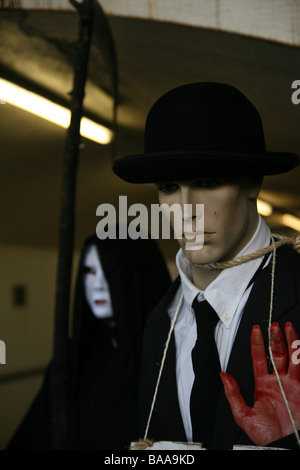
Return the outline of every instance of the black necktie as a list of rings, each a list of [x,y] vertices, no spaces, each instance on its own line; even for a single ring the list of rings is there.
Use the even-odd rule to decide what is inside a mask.
[[[194,347],[192,351],[192,357],[195,379],[191,393],[190,408],[193,432],[193,441],[203,443],[204,447],[209,449],[211,440],[214,423],[217,404],[221,390],[220,367],[219,357],[214,337],[214,331],[219,318],[214,310],[207,301],[198,302],[196,297],[192,306],[195,312],[197,327],[197,339]]]

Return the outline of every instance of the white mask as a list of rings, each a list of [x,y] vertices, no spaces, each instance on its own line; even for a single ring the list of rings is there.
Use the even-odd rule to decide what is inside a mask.
[[[113,315],[113,311],[111,297],[109,289],[109,286],[102,268],[96,246],[93,245],[88,248],[85,258],[84,263],[85,272],[84,277],[84,284],[86,299],[94,315],[98,318],[111,318]]]

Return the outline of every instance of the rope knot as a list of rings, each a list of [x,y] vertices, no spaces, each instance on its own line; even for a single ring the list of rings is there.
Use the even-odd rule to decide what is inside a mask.
[[[141,439],[134,443],[130,448],[130,450],[144,450],[149,447],[152,447],[154,443],[155,442],[149,439],[145,439],[143,440]]]
[[[263,256],[272,251],[273,249],[272,244],[266,247],[255,251],[255,252],[235,258],[231,260],[212,263],[203,264],[199,264],[200,268],[219,270],[236,266],[253,260]],[[288,236],[277,233],[271,233],[271,236],[276,239],[275,244],[277,248],[284,245],[290,245],[294,250],[300,254],[300,233],[298,232],[292,236]]]

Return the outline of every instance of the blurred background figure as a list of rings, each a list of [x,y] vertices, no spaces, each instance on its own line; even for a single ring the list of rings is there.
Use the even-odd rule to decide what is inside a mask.
[[[138,437],[137,422],[137,399],[140,352],[144,326],[148,315],[165,293],[171,282],[165,262],[156,243],[150,239],[110,239],[100,240],[95,234],[85,241],[81,254],[78,270],[74,296],[72,335],[70,342],[69,393],[69,424],[67,449],[121,450],[128,448],[131,441]],[[49,367],[42,388],[8,446],[7,450],[28,449],[51,449],[50,380]]]

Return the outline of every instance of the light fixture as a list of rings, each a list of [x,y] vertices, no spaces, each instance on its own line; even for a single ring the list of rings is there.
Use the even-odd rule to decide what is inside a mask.
[[[291,214],[286,213],[281,216],[281,223],[286,226],[295,230],[296,231],[300,231],[300,218],[297,217]]]
[[[27,90],[15,84],[4,79],[0,79],[0,101],[3,103],[8,103],[42,118],[64,128],[68,128],[70,123],[71,113],[68,109],[53,102],[37,94]],[[80,134],[86,138],[101,144],[109,144],[112,139],[112,131],[102,125],[98,124],[91,120],[85,117],[81,117]]]
[[[268,216],[272,215],[273,211],[273,209],[272,205],[260,199],[257,199],[257,209],[260,215],[261,214],[263,216]]]

